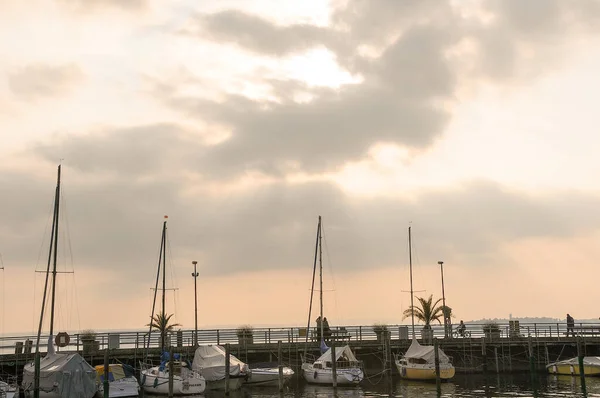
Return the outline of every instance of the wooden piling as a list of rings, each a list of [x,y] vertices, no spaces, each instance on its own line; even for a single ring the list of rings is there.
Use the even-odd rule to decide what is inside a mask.
[[[283,391],[284,383],[283,372],[282,351],[282,342],[280,339],[278,342],[278,370],[279,390],[280,392]]]
[[[586,397],[587,395],[584,364],[584,351],[583,353],[581,338],[578,338],[577,345],[578,362],[579,366],[579,371],[581,384],[581,388],[583,396]]]
[[[40,396],[40,352],[36,349],[34,367],[34,398],[39,398]]]
[[[168,394],[169,398],[172,398],[174,395],[174,381],[173,379],[174,375],[173,354],[173,350],[172,346],[170,346],[169,353],[169,368],[168,386],[169,390]]]
[[[487,364],[487,350],[485,337],[482,337],[481,339],[482,365],[482,369],[484,374],[486,374],[488,369]]]
[[[103,398],[109,398],[109,387],[110,389],[109,380],[109,351],[108,346],[105,351],[104,360],[104,368],[103,389]]]
[[[225,395],[229,396],[229,390],[230,370],[230,344],[226,342],[225,347],[226,354],[225,361]]]
[[[434,359],[436,378],[436,389],[438,397],[441,395],[441,386],[440,369],[439,358],[438,343],[438,339],[434,337]]]
[[[499,373],[499,363],[497,347],[494,347],[495,363],[496,369],[496,373]]]
[[[332,343],[331,347],[332,371],[333,389],[337,388],[337,373],[336,348],[334,343]]]

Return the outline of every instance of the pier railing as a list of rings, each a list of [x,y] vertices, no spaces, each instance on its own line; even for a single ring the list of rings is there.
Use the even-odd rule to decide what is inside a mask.
[[[281,327],[279,328],[253,328],[251,335],[238,336],[237,329],[206,329],[198,330],[198,344],[238,344],[244,346],[276,343],[280,340],[284,343],[317,343],[320,339],[317,328],[295,327]],[[148,331],[111,331],[113,332],[81,333],[70,334],[68,344],[58,350],[66,351],[91,352],[108,348],[115,349],[133,349],[142,350],[149,344],[150,348],[158,348],[160,344],[160,333],[154,330],[149,337]],[[540,339],[567,339],[567,327],[564,322],[550,323],[521,323],[516,320],[509,323],[497,323],[495,327],[472,323],[465,324],[471,339],[481,338],[498,339],[517,339],[529,337]],[[388,336],[393,340],[407,340],[412,338],[411,325],[344,326],[332,327],[329,333],[325,332],[324,337],[327,341],[346,342],[365,342],[382,340]],[[35,351],[35,336],[8,336],[0,338],[0,354],[29,354]],[[176,347],[192,347],[194,339],[194,330],[184,329],[167,334],[167,344]],[[415,325],[415,334],[418,339],[433,337],[441,339],[451,339],[457,325],[452,325],[452,332],[446,337],[443,325],[432,325],[430,332],[422,332],[424,325]],[[573,332],[575,336],[583,338],[600,338],[600,323],[576,323]],[[40,351],[46,352],[48,336],[44,334],[40,341]]]

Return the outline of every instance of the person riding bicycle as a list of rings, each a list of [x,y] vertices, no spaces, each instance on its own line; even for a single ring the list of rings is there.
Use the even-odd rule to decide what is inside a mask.
[[[461,320],[459,326],[457,327],[457,331],[460,336],[463,337],[465,336],[466,327],[463,321],[464,320]]]

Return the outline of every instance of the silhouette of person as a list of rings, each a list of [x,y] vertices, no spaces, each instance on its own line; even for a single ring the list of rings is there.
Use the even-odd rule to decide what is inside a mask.
[[[316,317],[316,324],[317,332],[316,334],[318,338],[318,340],[322,340],[321,330],[321,326],[322,322],[321,316],[320,315],[317,319]]]
[[[460,336],[464,337],[464,334],[466,330],[466,327],[463,321],[464,320],[461,320],[458,327],[457,326],[457,330],[460,335]]]
[[[569,332],[571,333],[572,337],[575,337],[574,328],[574,318],[567,313],[567,319],[566,317],[567,327],[567,337],[569,337]]]
[[[323,320],[323,330],[324,336],[326,341],[329,341],[331,336],[331,332],[328,321],[326,317],[324,317]]]

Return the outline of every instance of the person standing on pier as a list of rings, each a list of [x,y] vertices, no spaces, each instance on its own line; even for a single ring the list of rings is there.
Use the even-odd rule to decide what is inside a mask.
[[[320,315],[316,320],[316,325],[317,331],[316,335],[318,336],[318,340],[320,341],[323,340],[323,337],[321,333],[321,326],[322,320]]]
[[[567,331],[566,336],[569,337],[569,332],[571,332],[573,338],[574,336],[575,338],[574,329],[574,318],[567,313],[567,319],[566,317],[567,327]]]

